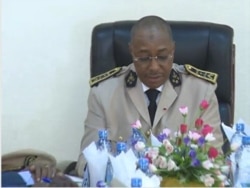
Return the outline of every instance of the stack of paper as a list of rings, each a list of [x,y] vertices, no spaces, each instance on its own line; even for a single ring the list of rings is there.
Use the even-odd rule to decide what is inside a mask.
[[[96,182],[101,180],[104,181],[106,168],[108,159],[109,158],[111,162],[113,169],[113,180],[111,183],[112,186],[120,187],[124,186],[127,187],[131,187],[131,178],[142,178],[142,187],[160,187],[160,178],[155,175],[149,177],[143,172],[139,169],[137,169],[137,163],[138,159],[130,148],[126,153],[122,152],[117,157],[112,155],[106,151],[98,151],[93,141],[88,147],[84,149],[83,153],[87,161],[89,169],[90,175],[90,187],[96,187]]]

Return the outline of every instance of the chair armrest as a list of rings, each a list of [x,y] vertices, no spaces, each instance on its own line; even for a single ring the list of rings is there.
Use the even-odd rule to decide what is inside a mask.
[[[64,174],[75,176],[77,176],[77,173],[75,167],[76,169],[76,165],[77,163],[78,162],[74,161],[72,162],[68,165],[64,171]]]

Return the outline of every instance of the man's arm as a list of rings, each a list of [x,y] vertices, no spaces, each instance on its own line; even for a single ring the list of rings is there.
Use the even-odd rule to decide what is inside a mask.
[[[221,149],[222,146],[224,141],[223,140],[223,135],[221,131],[221,121],[220,117],[218,101],[217,97],[215,93],[215,88],[216,90],[217,85],[210,85],[210,87],[208,87],[208,89],[206,93],[205,99],[208,99],[209,105],[208,109],[205,110],[201,117],[204,121],[205,124],[208,124],[214,128],[213,132],[214,136],[216,139],[214,142],[216,148]]]
[[[77,187],[78,185],[72,181],[69,177],[65,176],[62,172],[57,171],[56,173],[56,167],[47,167],[36,165],[32,165],[22,171],[6,171],[2,172],[2,187],[26,187],[30,186],[39,187]]]
[[[2,187],[26,187],[27,185],[27,184],[20,174],[16,171],[4,171],[6,172],[2,172]]]
[[[78,160],[76,167],[77,175],[81,177],[83,176],[84,165],[85,166],[86,165],[86,161],[82,153],[83,150],[92,142],[97,140],[98,138],[98,130],[103,129],[107,129],[106,121],[102,103],[101,104],[100,96],[101,94],[97,87],[93,87],[90,91],[88,99],[88,113],[86,118],[85,123],[84,135],[81,141],[81,148]]]

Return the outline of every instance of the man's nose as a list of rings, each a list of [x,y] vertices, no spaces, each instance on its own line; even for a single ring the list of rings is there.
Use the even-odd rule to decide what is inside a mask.
[[[151,58],[150,64],[148,65],[150,65],[150,69],[158,69],[159,68],[159,64],[157,58]]]

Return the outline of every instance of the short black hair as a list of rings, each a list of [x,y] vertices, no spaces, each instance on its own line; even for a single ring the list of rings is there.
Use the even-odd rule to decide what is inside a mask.
[[[137,21],[133,26],[131,30],[131,40],[132,42],[133,38],[135,35],[139,30],[151,27],[155,27],[160,29],[167,32],[165,33],[168,34],[170,40],[171,39],[173,41],[172,31],[170,26],[168,22],[160,17],[152,15],[153,16],[146,16]]]

